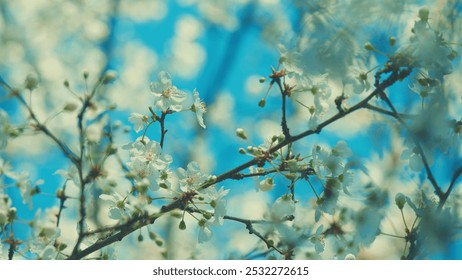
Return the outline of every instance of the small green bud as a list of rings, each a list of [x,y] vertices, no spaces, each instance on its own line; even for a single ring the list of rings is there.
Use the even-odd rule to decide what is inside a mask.
[[[198,223],[200,227],[204,227],[207,223],[207,220],[203,219],[201,219]]]
[[[35,89],[38,85],[38,78],[34,75],[32,74],[28,74],[24,82],[24,84],[25,88],[31,91]]]
[[[285,135],[281,134],[277,137],[278,144],[279,143],[280,143],[284,141],[285,139]]]
[[[57,243],[56,246],[57,251],[61,252],[62,251],[67,248],[67,244],[63,243]]]
[[[68,80],[65,80],[64,83],[63,83],[66,88],[69,88],[70,85]]]
[[[118,150],[116,145],[115,144],[111,144],[107,146],[106,149],[106,154],[108,155],[112,155],[117,153],[117,149]]]
[[[125,209],[125,202],[123,201],[117,201],[116,203],[116,207],[120,209]]]
[[[72,103],[68,103],[64,106],[63,110],[68,112],[72,112],[76,110],[78,106],[76,105],[78,104]]]
[[[266,100],[264,98],[260,100],[258,104],[258,106],[263,108],[266,104]]]
[[[159,245],[159,247],[163,245],[163,241],[161,240],[156,240],[155,242],[158,247]]]
[[[418,16],[422,21],[427,22],[429,18],[429,12],[428,8],[421,8],[418,13]]]
[[[148,234],[149,238],[154,241],[157,240],[157,235],[153,232],[149,231]]]
[[[108,70],[104,75],[102,79],[103,84],[107,84],[113,81],[117,78],[117,72],[113,70]]]
[[[186,225],[184,220],[181,220],[179,225],[179,229],[181,230],[185,230],[186,229]]]
[[[369,51],[371,51],[375,50],[374,46],[369,42],[368,42],[364,44],[364,48]]]
[[[56,197],[62,199],[66,197],[63,189],[58,189],[56,193]]]
[[[261,83],[265,83],[266,82],[266,78],[262,77],[260,78],[259,79],[260,84]]]
[[[203,217],[207,220],[210,220],[212,218],[212,214],[205,212],[207,213],[203,213]]]
[[[239,148],[239,152],[240,154],[244,154],[245,156],[246,152],[244,148]]]
[[[452,50],[450,54],[449,53],[448,57],[450,60],[454,60],[458,55],[458,53],[454,50]]]
[[[13,207],[9,209],[7,215],[8,221],[9,223],[13,222],[16,218],[16,209],[17,208]]]
[[[390,46],[394,47],[393,46],[395,45],[396,41],[396,37],[392,36],[390,37],[389,38],[389,42]]]
[[[139,234],[137,240],[138,242],[142,242],[144,239],[143,235],[141,234]]]
[[[395,198],[395,202],[399,209],[403,209],[403,208],[406,203],[405,195],[401,194],[403,193],[399,193],[397,194],[396,194]]]

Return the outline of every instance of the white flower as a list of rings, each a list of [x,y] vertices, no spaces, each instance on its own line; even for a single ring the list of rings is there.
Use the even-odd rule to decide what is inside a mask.
[[[4,228],[3,227],[8,221],[8,213],[10,210],[11,205],[11,201],[7,195],[3,194],[0,191],[0,201],[3,203],[0,203],[0,228]]]
[[[130,170],[136,177],[137,183],[143,184],[148,183],[149,187],[154,191],[158,190],[160,186],[167,187],[171,186],[173,177],[168,175],[172,173],[168,169],[169,164],[173,161],[171,155],[163,154],[159,143],[155,141],[151,141],[145,136],[143,142],[141,142],[142,137],[138,139],[133,143],[128,144],[122,147],[129,150],[130,160],[127,164]]]
[[[31,210],[32,208],[32,199],[33,195],[37,194],[37,186],[43,184],[43,180],[39,180],[33,184],[31,182],[29,178],[29,174],[26,172],[22,172],[19,174],[16,175],[18,176],[13,177],[16,181],[16,185],[20,190],[21,195],[23,199],[23,203],[29,204],[28,205]]]
[[[8,116],[6,112],[2,110],[0,110],[0,151],[4,149],[6,146],[8,141],[8,137],[9,133],[8,132],[10,129],[10,125],[8,121]]]
[[[167,154],[163,154],[159,142],[149,140],[147,137],[144,137],[144,143],[140,141],[143,138],[139,138],[133,143],[123,146],[124,149],[128,149],[130,154],[131,160],[138,158],[143,161],[147,162],[153,165],[156,169],[161,170],[166,169],[173,160],[171,156]]]
[[[442,34],[432,29],[428,22],[428,17],[424,17],[420,16],[420,20],[415,22],[413,30],[414,35],[410,38],[411,44],[403,49],[402,53],[407,56],[414,62],[413,66],[426,69],[431,76],[436,79],[442,80],[444,75],[451,73],[453,69],[452,63],[450,58],[453,51],[443,39]],[[419,10],[419,15],[421,14]]]
[[[351,66],[344,81],[346,87],[347,86],[351,86],[351,91],[356,94],[360,94],[366,91],[367,91],[371,88],[371,84],[373,84],[373,75],[369,75],[369,73],[358,66]]]
[[[186,93],[180,90],[175,86],[173,86],[169,73],[162,71],[158,74],[158,82],[152,82],[150,88],[155,98],[155,106],[164,112],[170,110],[177,112],[183,110],[183,104],[187,97]]]
[[[411,146],[403,151],[400,157],[401,160],[409,160],[409,165],[412,170],[417,172],[422,170],[424,166],[423,162],[419,153],[416,147],[411,148]]]
[[[339,141],[336,145],[330,152],[326,149],[319,146],[315,146],[312,153],[313,159],[312,163],[317,175],[321,177],[328,176],[332,176],[336,177],[344,173],[345,169],[345,165],[344,163],[345,159],[351,156],[352,152],[347,145],[345,141]]]
[[[318,255],[324,251],[325,243],[324,235],[323,230],[324,226],[321,224],[317,229],[314,235],[312,236],[311,236],[310,240],[315,246],[315,250]]]
[[[224,198],[229,192],[229,190],[224,190],[224,187],[222,187],[218,190],[217,191],[215,185],[204,190],[207,195],[211,200],[210,204],[214,210],[214,222],[211,224],[219,226],[223,225],[223,218],[226,214],[227,208],[227,202]]]
[[[348,146],[346,142],[342,140],[339,140],[336,145],[332,150],[332,154],[341,157],[346,158],[351,156],[352,155],[352,151],[351,150]]]
[[[138,181],[143,181],[143,179],[147,179],[149,183],[150,188],[154,191],[158,189],[157,181],[160,176],[160,173],[158,169],[156,169],[154,165],[149,162],[144,160],[140,158],[135,158],[131,161],[127,165],[130,169],[136,176]]]
[[[318,221],[322,212],[327,213],[333,215],[335,211],[337,206],[340,193],[340,181],[336,178],[328,178],[325,183],[325,186],[321,198],[317,200],[317,206],[318,206],[315,210],[315,221]]]
[[[65,179],[70,180],[76,185],[74,186],[80,186],[80,180],[78,174],[79,174],[78,171],[77,167],[74,166],[76,165],[71,165],[68,170],[69,171],[63,170],[58,170],[53,174],[57,174],[63,176]]]
[[[295,51],[291,51],[287,50],[285,46],[281,44],[280,43],[277,47],[280,54],[280,57],[279,62],[283,65],[285,70],[292,74],[292,73],[296,75],[301,76],[303,73],[302,67],[300,67],[301,58],[302,58],[300,53]]]
[[[383,217],[382,213],[379,208],[373,207],[367,207],[357,212],[356,217],[355,216],[359,240],[360,240],[361,244],[365,245],[369,245],[373,242],[380,231],[379,229],[381,221]]]
[[[33,226],[35,236],[32,240],[32,242],[30,245],[30,251],[38,256],[39,259],[55,259],[58,253],[54,245],[57,239],[61,234],[61,230],[51,221],[47,221],[43,224],[41,217],[41,212],[42,211],[38,210],[35,215]]]
[[[200,126],[204,128],[206,128],[206,126],[204,123],[203,116],[206,111],[206,107],[205,103],[200,100],[199,94],[196,89],[194,89],[193,94],[194,102],[191,108],[192,111],[196,113],[197,120]]]
[[[198,239],[199,243],[203,243],[208,241],[212,238],[213,234],[209,226],[209,223],[204,219],[203,219],[199,221],[199,232]]]
[[[116,220],[124,220],[129,218],[134,209],[131,205],[127,203],[126,199],[116,192],[115,192],[110,195],[106,194],[102,194],[99,196],[101,200],[107,201],[110,203],[109,208],[109,212],[108,214],[109,218]]]
[[[131,113],[131,114],[128,120],[134,125],[134,128],[137,133],[143,129],[144,127],[148,122],[148,116],[142,114],[136,113]]]
[[[283,222],[287,216],[292,215],[295,211],[295,203],[293,200],[291,195],[284,195],[280,197],[273,203],[273,204],[271,208],[271,217],[273,222],[278,223]]]
[[[260,182],[259,186],[260,190],[265,191],[269,191],[273,189],[275,185],[274,182],[273,178],[266,178]]]
[[[190,162],[187,166],[187,170],[186,170],[182,168],[178,168],[177,173],[179,179],[180,187],[182,191],[186,192],[190,190],[194,190],[199,187],[200,187],[201,184],[207,180],[208,176],[202,173],[200,169],[200,167],[198,163],[193,161],[194,162]]]
[[[300,87],[312,94],[314,99],[314,105],[309,108],[310,115],[309,126],[310,129],[315,129],[324,115],[329,109],[329,98],[331,95],[331,90],[327,80],[327,74],[323,74],[312,78],[304,77],[300,80]]]
[[[0,176],[5,175],[8,177],[14,177],[15,175],[16,174],[11,171],[10,172],[11,166],[7,161],[6,163],[3,159],[3,158],[0,157]]]

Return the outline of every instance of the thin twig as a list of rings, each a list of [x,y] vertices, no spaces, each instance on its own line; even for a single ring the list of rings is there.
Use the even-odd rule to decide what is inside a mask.
[[[392,115],[409,133],[415,145],[416,145],[417,151],[421,157],[425,169],[427,174],[427,176],[440,200],[444,197],[444,194],[437,182],[429,165],[428,160],[425,154],[421,144],[419,140],[414,134],[411,129],[401,117],[398,113],[394,106],[391,102],[387,95],[382,91],[381,97],[392,111],[393,115]]]
[[[439,209],[441,209],[447,200],[449,196],[454,188],[456,182],[462,174],[462,167],[457,168],[454,173],[451,181],[449,186],[447,190],[444,194],[439,203],[438,208]]]

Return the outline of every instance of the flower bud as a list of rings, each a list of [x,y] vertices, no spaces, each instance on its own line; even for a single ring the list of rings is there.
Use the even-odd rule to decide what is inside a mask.
[[[150,231],[148,233],[149,238],[154,241],[157,240],[157,236],[154,232]]]
[[[103,84],[107,84],[113,81],[117,78],[117,72],[113,70],[108,70],[104,75],[102,80],[103,82]]]
[[[106,154],[108,155],[112,155],[117,153],[117,149],[118,150],[116,145],[115,144],[111,144],[107,146],[106,150]]]
[[[450,54],[449,53],[448,57],[450,60],[454,60],[458,55],[458,53],[454,50],[452,50]]]
[[[364,48],[367,50],[371,51],[375,50],[374,46],[369,42],[368,42],[364,44]]]
[[[68,103],[64,106],[63,110],[68,112],[72,112],[76,110],[77,108],[77,104],[73,103]]]
[[[350,253],[351,254],[347,254],[344,259],[347,260],[356,260],[356,259],[355,255],[354,255]]]
[[[28,74],[26,78],[24,84],[25,88],[31,91],[35,89],[38,85],[38,80],[36,76],[32,74]]]
[[[236,131],[236,135],[240,138],[244,140],[247,140],[248,139],[246,133],[245,135],[245,131],[241,128],[237,128]]]
[[[212,218],[212,214],[208,213],[203,213],[203,217],[207,220],[210,220]]]
[[[8,211],[7,218],[8,218],[8,222],[11,223],[16,219],[16,209],[15,207],[11,207]]]
[[[406,202],[405,196],[401,193],[397,193],[399,194],[396,194],[395,198],[395,202],[399,209],[403,209],[404,206]]]
[[[259,77],[259,82],[262,83],[264,83],[266,80],[266,78],[262,77],[260,79]]]
[[[58,189],[56,193],[56,197],[61,199],[65,198],[65,193],[63,189]]]
[[[240,154],[244,154],[245,156],[246,152],[244,148],[239,148],[239,152]]]
[[[179,225],[179,229],[181,230],[185,230],[186,229],[186,225],[184,220],[181,220],[181,221]]]
[[[391,36],[389,39],[389,42],[390,46],[394,47],[393,46],[395,45],[396,41],[396,37]]]
[[[422,21],[427,22],[429,18],[429,12],[428,8],[423,8],[419,10],[418,15],[418,16]]]
[[[260,100],[258,104],[258,106],[263,108],[266,104],[266,100],[264,98]]]

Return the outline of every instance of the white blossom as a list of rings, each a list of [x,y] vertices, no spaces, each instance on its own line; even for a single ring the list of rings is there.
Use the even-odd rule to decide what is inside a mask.
[[[129,204],[128,205],[126,197],[122,197],[119,193],[115,192],[111,193],[113,194],[102,194],[98,197],[104,201],[110,202],[109,203],[109,212],[108,214],[109,218],[116,220],[123,220],[121,221],[128,219],[133,212],[134,211],[133,207]]]
[[[188,164],[186,170],[182,168],[178,168],[177,173],[179,180],[180,187],[182,191],[186,192],[190,190],[194,190],[201,186],[201,184],[205,182],[207,180],[208,176],[208,175],[202,173],[202,172],[198,163],[193,161]]]
[[[6,112],[0,109],[0,151],[4,149],[6,146],[8,141],[10,125],[8,121],[8,116]]]
[[[136,113],[132,113],[129,118],[128,120],[134,125],[135,132],[137,132],[141,131],[148,122],[148,116],[142,114]]]
[[[283,222],[287,216],[292,215],[295,211],[295,203],[293,200],[291,195],[283,195],[276,200],[271,207],[271,217],[273,222],[278,223]]]
[[[273,189],[275,185],[273,178],[268,177],[259,182],[259,189],[263,191],[269,191]]]
[[[195,112],[197,120],[200,126],[205,129],[206,127],[205,123],[204,125],[203,115],[204,115],[206,111],[206,107],[205,103],[200,100],[199,94],[196,89],[194,89],[193,94],[194,102],[192,106],[192,111]]]
[[[199,243],[203,243],[208,241],[212,238],[213,234],[213,232],[211,231],[209,223],[204,219],[203,219],[199,221],[199,232],[198,239]]]
[[[155,107],[165,112],[171,110],[177,112],[182,110],[187,96],[186,93],[180,90],[175,86],[172,85],[172,81],[170,77],[170,74],[162,70],[158,75],[158,79],[156,82],[152,82],[150,87],[152,94],[155,98]]]

